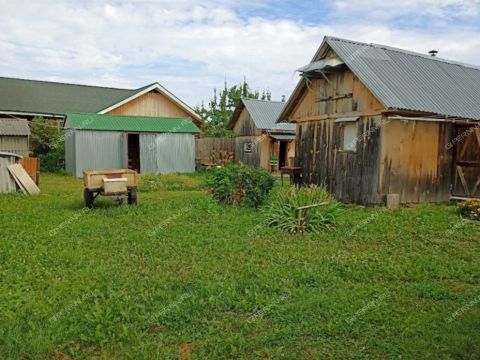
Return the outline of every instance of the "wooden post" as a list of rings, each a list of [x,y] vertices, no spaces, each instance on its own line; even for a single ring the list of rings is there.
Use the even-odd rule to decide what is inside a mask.
[[[297,227],[298,231],[301,227],[301,223],[302,223],[301,219],[301,215],[303,210],[310,210],[310,209],[322,206],[329,204],[328,202],[321,202],[323,203],[309,205],[298,207],[296,207],[296,211]],[[303,233],[303,228],[302,231]]]
[[[396,209],[399,207],[400,201],[400,195],[398,194],[387,194],[387,208],[392,209]]]

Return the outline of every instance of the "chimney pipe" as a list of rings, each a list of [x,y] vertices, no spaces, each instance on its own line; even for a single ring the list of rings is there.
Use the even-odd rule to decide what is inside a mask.
[[[438,51],[436,50],[430,50],[428,53],[431,55],[429,56],[435,57],[438,53]]]
[[[286,96],[284,95],[282,95],[282,100],[280,101],[285,102],[286,100]]]

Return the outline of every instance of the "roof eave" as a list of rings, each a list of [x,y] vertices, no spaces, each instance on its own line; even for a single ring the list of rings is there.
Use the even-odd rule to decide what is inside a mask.
[[[65,118],[65,114],[48,113],[36,112],[24,112],[15,110],[15,111],[4,110],[0,110],[0,115],[8,115],[31,116],[35,117],[36,116],[40,117],[55,118],[63,119]]]
[[[296,130],[292,130],[274,129],[265,129],[265,131],[269,134],[296,134]]]
[[[304,79],[300,78],[294,90],[286,102],[285,106],[276,121],[276,123],[288,122],[290,123],[291,122],[287,121],[293,110],[292,106],[293,101],[295,101],[300,94],[304,87]]]

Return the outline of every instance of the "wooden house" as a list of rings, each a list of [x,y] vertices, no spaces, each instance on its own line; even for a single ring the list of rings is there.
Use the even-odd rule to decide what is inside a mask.
[[[229,123],[228,128],[234,132],[235,136],[235,163],[242,163],[263,168],[275,172],[281,167],[285,166],[292,162],[295,156],[295,124],[276,122],[285,105],[284,102],[267,101],[251,99],[242,99],[233,114]]]
[[[301,79],[278,118],[297,124],[296,165],[302,168],[303,183],[324,184],[335,197],[343,201],[361,204],[382,204],[388,199],[399,198],[401,203],[443,202],[455,198],[480,197],[480,68],[436,57],[381,45],[369,44],[330,37],[326,37],[311,62],[300,69]]]
[[[155,82],[137,89],[128,89],[83,85],[43,81],[18,79],[0,77],[0,117],[31,119],[35,117],[42,117],[46,119],[56,119],[63,123],[67,112],[95,113],[100,114],[164,117],[189,118],[198,126],[202,127],[202,121],[200,117],[195,111],[160,84]]]

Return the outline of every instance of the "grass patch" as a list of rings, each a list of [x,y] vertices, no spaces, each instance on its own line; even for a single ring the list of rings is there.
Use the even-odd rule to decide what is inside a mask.
[[[139,191],[139,206],[118,205],[106,199],[99,199],[95,209],[82,213],[82,181],[74,178],[43,174],[40,196],[0,195],[0,358],[53,358],[67,355],[76,358],[150,358],[175,359],[181,356],[203,359],[244,358],[312,358],[353,358],[357,359],[414,358],[456,359],[477,358],[480,353],[480,303],[474,301],[479,297],[480,266],[480,228],[478,222],[460,220],[455,206],[432,205],[388,211],[347,206],[333,232],[292,236],[263,226],[259,212],[248,208],[217,206],[209,195],[200,191]]]
[[[159,175],[153,174],[144,174],[140,175],[139,186],[139,191],[143,192],[162,191],[185,191],[200,190],[205,187],[204,177],[194,174],[178,174],[174,173],[172,174]]]

